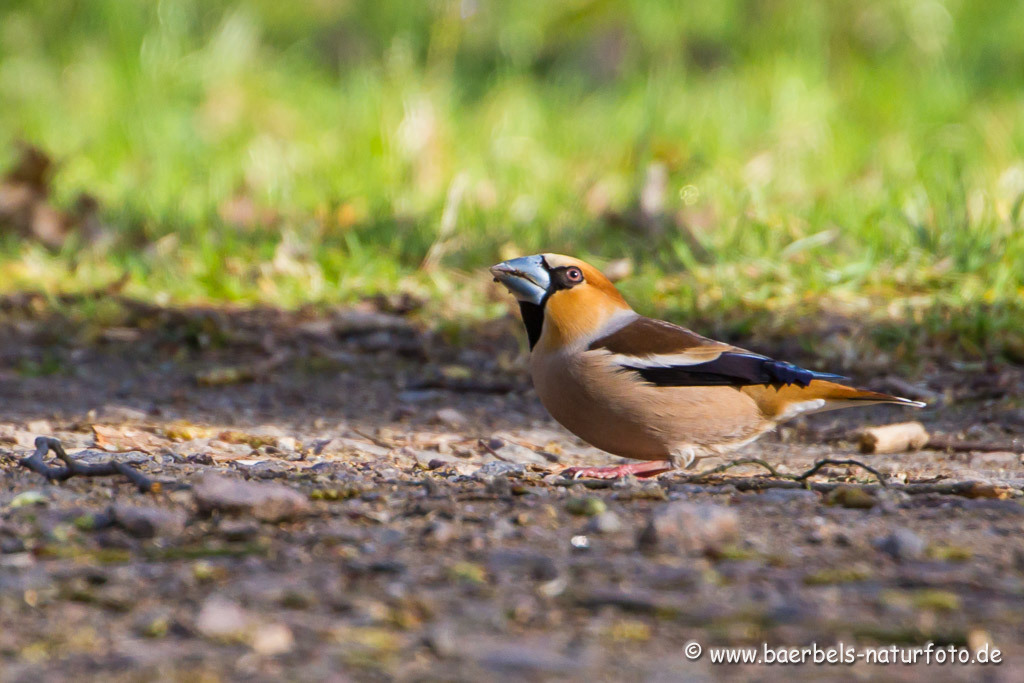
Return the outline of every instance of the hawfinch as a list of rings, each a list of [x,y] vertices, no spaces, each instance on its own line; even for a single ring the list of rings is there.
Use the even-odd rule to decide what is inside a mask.
[[[558,422],[591,445],[622,457],[648,461],[608,467],[573,468],[567,472],[576,476],[613,478],[629,474],[648,476],[692,465],[698,458],[722,454],[749,443],[782,422],[800,415],[853,406],[884,403],[921,407],[923,403],[845,385],[842,376],[805,369],[708,338],[671,323],[638,315],[603,274],[583,261],[563,255],[545,254],[512,259],[491,267],[491,272],[518,300],[531,351],[530,364],[533,383],[543,405]]]

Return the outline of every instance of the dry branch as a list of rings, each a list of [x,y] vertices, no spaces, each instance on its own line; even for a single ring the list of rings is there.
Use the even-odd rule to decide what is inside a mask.
[[[18,461],[20,465],[52,481],[64,481],[74,476],[97,477],[122,475],[129,479],[142,492],[159,491],[160,483],[152,480],[127,463],[115,460],[103,463],[89,464],[76,460],[67,454],[59,440],[40,436],[35,441],[36,450],[33,454]],[[64,466],[47,464],[43,459],[51,449],[64,462]]]
[[[856,460],[850,459],[825,459],[817,461],[810,469],[798,475],[791,475],[778,472],[773,466],[763,460],[755,458],[742,458],[719,466],[705,472],[697,473],[681,480],[680,483],[701,483],[710,476],[721,473],[738,466],[747,465],[758,465],[768,470],[772,476],[785,481],[795,482],[799,485],[825,467],[831,465],[843,465],[860,467],[875,476],[882,488],[888,485],[885,475],[874,468]]]

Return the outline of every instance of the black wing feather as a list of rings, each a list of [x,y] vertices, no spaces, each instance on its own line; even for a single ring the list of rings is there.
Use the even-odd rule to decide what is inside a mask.
[[[751,354],[724,352],[716,359],[704,363],[663,367],[644,367],[622,364],[622,368],[637,372],[645,381],[658,386],[738,386],[761,385],[784,385],[795,384],[805,388],[814,379],[845,380],[844,376],[807,370],[789,363]]]

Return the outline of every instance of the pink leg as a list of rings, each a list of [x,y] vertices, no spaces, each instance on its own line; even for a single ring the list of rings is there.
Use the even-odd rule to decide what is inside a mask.
[[[560,473],[564,476],[575,479],[583,478],[616,479],[630,474],[640,477],[649,477],[658,475],[675,469],[669,461],[661,460],[610,466],[592,467],[573,467],[567,468]]]

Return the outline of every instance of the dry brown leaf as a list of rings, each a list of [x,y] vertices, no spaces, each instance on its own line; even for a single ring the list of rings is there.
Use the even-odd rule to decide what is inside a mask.
[[[139,451],[147,453],[153,453],[168,445],[168,441],[152,433],[138,429],[100,425],[92,425],[96,447],[107,452],[118,452]]]
[[[175,441],[190,441],[195,439],[208,438],[214,436],[214,430],[208,427],[193,424],[186,421],[178,421],[167,426],[163,429],[163,433],[166,438]]]

